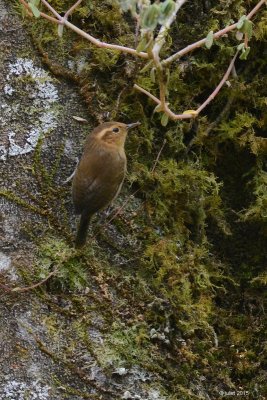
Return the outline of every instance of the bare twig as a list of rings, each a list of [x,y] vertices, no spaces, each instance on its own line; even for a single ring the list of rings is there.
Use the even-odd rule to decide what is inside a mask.
[[[58,33],[59,37],[62,37],[63,33],[63,28],[65,24],[65,22],[68,18],[69,16],[82,1],[83,0],[78,0],[64,15],[62,19],[61,20],[60,19],[61,25],[58,30]]]
[[[6,285],[0,284],[0,288],[2,288],[5,292],[12,293],[21,293],[29,291],[34,289],[44,284],[45,283],[53,276],[57,273],[59,269],[61,264],[60,264],[42,280],[32,285],[25,287],[17,287],[13,288]]]
[[[74,25],[68,21],[67,22],[66,20],[64,24],[77,33],[87,39],[92,43],[99,47],[108,49],[113,50],[115,50],[130,54],[137,56],[141,58],[148,59],[148,54],[144,52],[138,52],[134,49],[131,48],[118,45],[110,44],[101,41],[88,34]]]
[[[166,104],[165,102],[165,112],[170,118],[174,120],[179,119],[189,119],[193,117],[193,115],[191,114],[182,114],[178,115],[172,112]],[[134,88],[150,97],[153,101],[159,105],[161,105],[161,101],[156,97],[149,92],[138,85],[136,84],[134,84]]]
[[[192,51],[204,45],[206,41],[206,37],[188,46],[169,57],[162,61],[161,63],[164,67],[168,65],[179,58]],[[237,28],[237,22],[227,27],[215,33],[214,34],[212,38],[217,39],[222,36],[233,30]],[[266,4],[266,0],[261,0],[251,11],[247,16],[248,19],[251,19],[264,4]]]
[[[137,52],[135,49],[123,46],[111,44],[105,43],[107,42],[102,42],[89,34],[80,29],[76,26],[67,20],[60,16],[46,0],[42,0],[43,3],[58,19],[53,18],[46,14],[41,12],[41,16],[54,22],[58,24],[65,25],[75,32],[89,41],[98,47],[113,50],[119,51],[130,54],[145,59],[149,58],[147,53],[143,52]],[[19,0],[26,8],[30,11],[28,4],[23,0]]]
[[[16,287],[12,289],[11,288],[11,292],[22,293],[22,292],[26,292],[34,289],[44,284],[45,283],[53,276],[57,273],[59,269],[59,265],[51,272],[42,280],[32,285],[25,287]]]
[[[159,161],[159,159],[164,148],[167,142],[166,137],[163,141],[163,143],[159,151],[153,166],[151,170],[152,175],[153,174],[157,165]]]
[[[61,20],[60,22],[59,20],[54,18],[55,17],[52,17],[49,15],[42,12],[39,14],[44,18],[50,21],[59,25],[61,24]]]
[[[46,0],[41,0],[41,2],[47,7],[45,8],[49,8],[47,9],[52,12],[59,21],[61,21],[62,18],[60,14],[58,13],[57,12]]]
[[[26,10],[28,15],[32,17],[33,15],[33,14],[28,4],[25,0],[20,0],[20,2],[24,7]]]
[[[78,0],[65,14],[63,18],[63,19],[67,19],[68,17],[83,0]]]
[[[222,87],[225,83],[229,77],[232,70],[239,51],[237,51],[230,64],[226,72],[218,86],[215,89],[212,93],[207,99],[196,111],[198,114],[214,99],[219,92]]]
[[[156,97],[149,92],[138,85],[136,84],[134,84],[134,88],[141,92],[145,94],[149,97],[155,102],[160,105],[161,103],[161,101]]]
[[[146,90],[135,84],[134,88],[145,94],[149,97],[155,102],[159,105],[161,106],[162,111],[163,111],[168,115],[170,119],[175,120],[195,118],[216,96],[229,77],[230,74],[234,66],[235,61],[238,54],[238,50],[230,63],[227,70],[222,79],[218,85],[212,93],[202,105],[195,111],[191,113],[181,114],[176,114],[172,112],[169,108],[167,103],[165,102],[165,98],[164,98],[161,93],[161,99],[159,99]],[[163,92],[164,88],[160,90]],[[161,82],[160,85],[164,85]]]
[[[159,81],[160,97],[160,101],[162,108],[163,111],[167,110],[168,104],[167,106],[166,99],[166,87],[163,81],[163,77],[161,76],[160,76]],[[163,74],[159,74],[161,75]]]
[[[42,12],[40,12],[40,15],[44,18],[50,21],[55,23],[60,24],[60,22],[59,20],[52,17]],[[32,11],[31,10],[28,4],[25,0],[19,0],[20,2],[25,8],[29,16],[33,17]]]
[[[9,287],[5,285],[0,283],[0,288],[4,290],[6,292],[11,292],[12,290],[12,288],[9,288]]]
[[[257,12],[261,7],[262,5],[266,4],[266,0],[261,0],[251,11],[247,16],[248,19],[251,19]]]

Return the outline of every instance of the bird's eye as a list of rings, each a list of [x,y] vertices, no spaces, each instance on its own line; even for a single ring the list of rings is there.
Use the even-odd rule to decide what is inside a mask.
[[[113,132],[116,133],[120,132],[119,131],[119,128],[113,128]]]

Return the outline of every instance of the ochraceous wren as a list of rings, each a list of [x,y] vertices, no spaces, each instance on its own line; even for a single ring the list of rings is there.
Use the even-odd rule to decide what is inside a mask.
[[[126,171],[126,166],[127,162],[124,147],[128,129],[132,128],[140,124],[139,122],[128,124],[116,122],[106,122],[95,128],[88,136],[86,140],[84,150],[74,175],[72,187],[72,193],[73,201],[76,213],[81,215],[75,244],[77,248],[82,247],[86,241],[88,226],[91,218],[96,212],[104,209],[114,200],[121,190]]]

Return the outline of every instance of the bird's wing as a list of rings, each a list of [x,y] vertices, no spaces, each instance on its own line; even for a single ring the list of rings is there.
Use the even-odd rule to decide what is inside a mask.
[[[85,209],[88,204],[92,202],[94,193],[96,188],[97,188],[97,179],[94,177],[87,176],[86,179],[80,177],[79,174],[75,174],[73,181],[72,190],[73,204],[74,202],[75,211],[77,214],[81,214]]]
[[[125,159],[119,157],[114,159],[114,154],[110,155],[110,152],[104,151],[98,151],[98,157],[92,157],[90,153],[83,156],[79,164],[73,180],[73,201],[76,213],[79,214],[86,212],[91,215],[100,210],[105,208],[116,196],[119,192],[125,173]]]

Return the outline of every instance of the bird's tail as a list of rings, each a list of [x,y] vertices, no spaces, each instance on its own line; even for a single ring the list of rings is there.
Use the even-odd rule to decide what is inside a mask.
[[[77,233],[75,242],[75,246],[76,248],[80,248],[84,246],[86,242],[87,232],[91,217],[91,215],[86,213],[87,214],[82,213]]]

